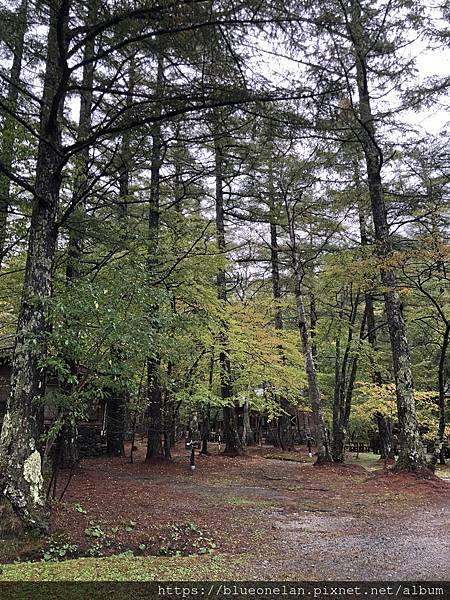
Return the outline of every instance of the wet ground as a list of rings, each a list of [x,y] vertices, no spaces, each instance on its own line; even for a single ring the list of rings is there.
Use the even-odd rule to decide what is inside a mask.
[[[86,459],[71,482],[62,502],[55,505],[52,520],[53,531],[63,531],[81,547],[92,544],[85,528],[97,525],[105,532],[115,529],[113,546],[132,547],[143,544],[154,549],[158,538],[167,544],[167,533],[174,525],[183,531],[198,531],[194,547],[206,539],[206,551],[228,555],[238,579],[357,580],[449,580],[450,573],[450,483],[434,478],[427,479],[387,472],[374,461],[360,461],[371,470],[358,465],[323,467],[313,466],[305,451],[282,456],[271,448],[253,449],[243,458],[228,458],[215,454],[197,459],[197,469],[193,475],[189,469],[186,451],[180,446],[172,463],[146,464],[142,462],[143,449],[135,455],[136,462],[131,466],[126,459]]]

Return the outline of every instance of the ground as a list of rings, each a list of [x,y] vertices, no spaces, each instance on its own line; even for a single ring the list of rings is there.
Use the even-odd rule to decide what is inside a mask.
[[[271,448],[254,448],[243,457],[231,458],[219,456],[213,444],[211,456],[197,458],[197,468],[193,474],[189,468],[188,453],[181,444],[177,449],[172,463],[144,464],[144,447],[136,451],[134,465],[121,458],[85,459],[74,475],[62,499],[53,503],[50,542],[32,541],[2,544],[0,560],[7,562],[19,555],[22,562],[1,565],[0,580],[152,580],[156,579],[323,580],[448,580],[450,573],[450,535],[449,471],[441,471],[441,479],[399,475],[386,471],[374,455],[351,456],[347,466],[316,467],[303,448],[297,453],[281,453]],[[64,489],[68,476],[64,472],[59,481],[59,494]]]

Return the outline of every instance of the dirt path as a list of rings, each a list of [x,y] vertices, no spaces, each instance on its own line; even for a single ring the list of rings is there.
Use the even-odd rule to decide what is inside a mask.
[[[324,468],[314,467],[304,453],[291,456],[303,462],[277,460],[275,452],[269,449],[251,451],[246,457],[233,459],[215,455],[197,459],[197,470],[193,476],[189,471],[186,451],[180,446],[172,463],[147,465],[142,462],[142,451],[137,453],[136,462],[131,466],[127,460],[102,458],[85,460],[73,479],[62,502],[55,505],[52,520],[53,532],[63,532],[81,547],[87,548],[99,542],[85,533],[87,528],[97,526],[110,537],[110,552],[144,545],[149,553],[161,548],[169,554],[180,548],[185,552],[212,552],[228,555],[239,579],[356,580],[448,580],[450,576],[450,483],[370,472],[357,466]]]
[[[272,550],[261,563],[254,561],[250,566],[254,577],[263,577],[268,570],[274,579],[293,578],[305,579],[396,580],[448,580],[450,573],[450,508],[448,497],[432,494],[433,498],[428,500],[425,493],[416,498],[414,493],[394,491],[397,486],[393,482],[383,486],[379,496],[369,488],[373,481],[360,481],[358,477],[352,476],[345,481],[333,483],[333,492],[315,497],[314,508],[306,507],[303,492],[299,490],[298,505],[279,509],[268,515],[272,522],[273,534]]]

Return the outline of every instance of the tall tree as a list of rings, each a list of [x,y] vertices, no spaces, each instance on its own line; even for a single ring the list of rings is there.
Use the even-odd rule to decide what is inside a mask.
[[[317,464],[323,464],[333,462],[330,445],[330,438],[328,429],[326,425],[315,364],[312,349],[311,340],[304,299],[303,286],[303,270],[299,255],[295,226],[295,202],[293,207],[286,199],[285,203],[290,243],[290,248],[294,281],[295,297],[297,313],[297,320],[299,329],[302,348],[305,358],[307,378],[308,378],[308,392],[314,416],[316,433],[317,457]]]
[[[225,454],[232,456],[240,455],[243,451],[238,432],[236,411],[233,402],[232,372],[228,346],[227,324],[223,321],[219,337],[220,392],[223,403],[223,418],[225,450]],[[213,129],[214,140],[215,174],[215,209],[217,240],[217,246],[219,253],[224,254],[226,250],[224,199],[223,187],[224,183],[224,158],[223,135],[218,125],[219,114],[216,110],[214,117],[215,122]],[[226,269],[220,268],[217,277],[217,287],[218,297],[225,307],[227,299]]]
[[[43,404],[35,400],[44,396],[46,374],[40,363],[45,353],[47,322],[47,306],[52,290],[52,273],[56,240],[56,221],[61,183],[61,118],[64,102],[68,69],[66,59],[67,43],[66,30],[70,5],[69,0],[54,0],[49,7],[50,14],[44,87],[41,103],[40,128],[40,138],[37,157],[33,205],[23,295],[19,316],[12,371],[11,388],[7,411],[3,424],[0,443],[0,479],[4,497],[8,501],[27,527],[41,529],[47,528],[44,510],[42,464],[42,451],[40,437],[43,427]]]
[[[107,451],[110,456],[124,456],[125,452],[124,443],[126,420],[126,411],[129,394],[121,366],[124,362],[126,352],[121,343],[117,342],[111,346],[111,365],[114,372],[114,380],[108,390],[107,397],[107,417],[106,421],[107,429]],[[130,172],[132,167],[131,160],[130,133],[127,129],[122,135],[120,147],[118,176],[119,192],[117,206],[117,219],[120,230],[119,235],[121,242],[125,242],[127,234],[127,220],[130,189]],[[135,56],[130,56],[129,61],[126,101],[126,105],[129,110],[133,102],[133,96],[135,84]]]
[[[271,271],[272,293],[275,305],[274,324],[276,329],[283,330],[283,316],[280,304],[282,296],[280,277],[280,266],[279,249],[277,225],[280,208],[277,204],[274,182],[274,172],[273,155],[269,155],[267,190],[268,196],[270,240],[270,253]],[[282,450],[292,450],[294,447],[292,436],[289,412],[289,403],[286,398],[280,397],[278,399],[282,413],[278,418],[278,438],[277,440]],[[273,154],[273,145],[269,142],[269,147],[272,154]],[[283,361],[283,348],[279,349]]]
[[[311,32],[317,44],[316,48],[322,50],[324,35],[336,51],[322,65],[312,64],[309,71],[320,83],[323,93],[329,95],[328,109],[336,96],[336,77],[340,77],[341,82],[347,93],[348,110],[354,118],[348,128],[349,139],[358,141],[364,156],[374,229],[376,250],[380,260],[381,282],[384,289],[384,302],[391,343],[393,367],[397,393],[397,409],[401,442],[401,449],[396,469],[409,471],[419,469],[425,465],[423,447],[419,437],[415,403],[410,353],[402,304],[397,288],[396,270],[389,264],[392,256],[393,246],[388,220],[382,172],[385,161],[384,143],[379,132],[383,121],[373,109],[372,79],[376,79],[376,85],[383,90],[400,83],[410,71],[411,61],[401,55],[401,48],[420,21],[421,4],[402,0],[382,2],[375,7],[367,2],[339,0],[325,7],[304,3],[304,9],[310,11],[306,22],[311,24]],[[322,116],[327,113],[322,103],[317,109]],[[328,130],[333,119],[325,118],[323,122]]]
[[[356,80],[359,103],[359,137],[366,163],[368,183],[378,254],[386,262],[392,253],[392,245],[387,217],[381,172],[383,164],[383,156],[377,136],[375,121],[371,105],[368,73],[369,69],[370,38],[363,24],[361,6],[356,0],[352,0],[349,12],[345,15],[347,28],[355,55],[356,65]],[[381,272],[381,280],[386,289],[384,296],[387,320],[390,334],[397,395],[397,404],[401,443],[401,448],[396,468],[400,470],[414,470],[423,466],[425,462],[423,447],[419,437],[416,414],[410,352],[407,338],[406,327],[402,310],[402,303],[396,288],[397,278],[394,270],[388,266],[383,266]]]
[[[160,172],[162,161],[162,148],[161,125],[157,121],[152,128],[151,136],[152,142],[150,173],[151,180],[150,185],[148,233],[149,237],[148,248],[148,268],[150,278],[154,277],[158,253],[160,233]],[[147,379],[149,406],[148,413],[148,434],[146,460],[164,457],[162,442],[163,424],[162,403],[163,405],[162,389],[160,378],[161,359],[157,351],[147,360]],[[161,113],[164,94],[164,60],[162,55],[158,55],[157,62],[157,76],[155,90],[155,95],[157,99],[156,111]],[[158,307],[154,306],[153,310],[154,314],[149,317],[153,320],[158,320]]]

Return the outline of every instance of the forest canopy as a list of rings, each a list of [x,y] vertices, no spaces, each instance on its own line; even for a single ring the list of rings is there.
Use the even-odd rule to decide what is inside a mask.
[[[0,58],[0,356],[5,373],[0,450],[1,504],[12,508],[26,528],[46,529],[44,478],[54,477],[60,462],[78,462],[77,429],[104,405],[103,433],[109,455],[123,456],[125,438],[141,430],[147,436],[147,460],[171,457],[171,449],[184,430],[204,443],[205,452],[210,431],[221,431],[225,455],[238,455],[257,440],[261,422],[271,429],[273,442],[284,450],[294,446],[292,416],[300,412],[310,416],[312,425],[303,432],[316,447],[318,464],[343,463],[349,442],[377,437],[380,453],[387,460],[396,457],[395,470],[414,471],[433,467],[445,458],[448,441],[448,347],[450,342],[448,74],[442,65],[448,55],[448,5],[415,0],[260,1],[244,0],[14,0],[1,3]]]

